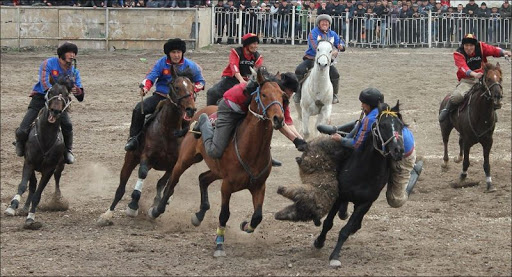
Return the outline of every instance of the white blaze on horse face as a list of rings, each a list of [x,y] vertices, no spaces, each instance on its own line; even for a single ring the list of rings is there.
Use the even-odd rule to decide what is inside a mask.
[[[185,87],[186,90],[188,85],[185,80],[182,81],[184,87]]]

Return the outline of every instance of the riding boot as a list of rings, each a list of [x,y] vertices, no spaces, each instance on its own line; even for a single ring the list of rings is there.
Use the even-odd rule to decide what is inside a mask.
[[[444,107],[441,111],[439,115],[439,122],[443,122],[449,115],[453,109],[454,108],[455,108],[451,100],[448,100]]]
[[[27,136],[23,134],[24,135],[20,134],[19,128],[17,128],[16,131],[16,140],[14,144],[15,144],[16,150],[16,154],[19,158],[20,157],[24,156],[25,149],[25,145],[27,138]]]
[[[411,176],[410,176],[408,184],[406,188],[406,191],[408,195],[411,193],[422,171],[423,161],[421,160],[416,163],[411,172]]]
[[[125,150],[128,151],[132,151],[137,149],[139,144],[138,137],[139,134],[142,130],[144,122],[145,116],[145,115],[136,110],[134,110],[132,114],[132,119],[130,129],[130,137],[127,142],[125,146]]]
[[[337,95],[339,91],[339,78],[337,79],[331,79],[331,82],[333,86],[333,97],[332,104],[336,104],[340,102],[339,101]]]
[[[282,162],[273,158],[272,159],[272,167],[280,167],[282,164]]]
[[[336,126],[330,125],[319,124],[317,127],[317,130],[321,133],[330,135],[335,134],[338,128]]]
[[[201,126],[206,122],[204,121],[209,120],[208,115],[203,116],[203,114],[201,114],[198,119],[199,120],[194,122],[190,125],[193,126],[191,130],[194,134],[194,138],[198,139],[200,138],[202,134],[201,131]]]
[[[203,142],[204,143],[209,140],[213,140],[213,126],[210,124],[209,119],[207,114],[201,114],[198,120],[198,122],[195,127],[194,125],[194,130],[200,130],[200,134],[198,135],[202,136]]]
[[[63,132],[64,143],[66,148],[65,159],[66,164],[73,164],[75,160],[74,156],[72,152],[73,140],[73,133],[72,131],[70,132]]]

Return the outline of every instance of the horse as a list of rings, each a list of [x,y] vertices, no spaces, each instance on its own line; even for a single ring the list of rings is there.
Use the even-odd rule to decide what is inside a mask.
[[[337,243],[330,256],[330,266],[337,267],[342,266],[339,257],[342,246],[349,236],[360,229],[363,218],[379,195],[390,177],[390,166],[392,159],[396,161],[402,159],[404,151],[404,143],[401,135],[404,125],[399,112],[399,102],[391,109],[387,103],[378,104],[379,113],[376,121],[371,127],[371,133],[364,143],[362,151],[354,151],[337,167],[338,195],[325,220],[320,235],[314,240],[314,245],[318,250],[324,246],[327,232],[332,228],[334,218],[337,213],[342,220],[348,218],[347,207],[349,202],[354,203],[354,210],[345,226],[340,230]],[[409,193],[412,188],[407,188]],[[297,160],[300,166],[301,160]]]
[[[169,85],[170,89],[170,93],[166,95],[167,99],[163,100],[159,103],[155,112],[149,118],[145,124],[142,137],[144,138],[135,151],[126,151],[124,162],[120,175],[120,181],[113,202],[107,211],[101,215],[97,222],[99,226],[111,225],[114,209],[125,193],[126,184],[136,166],[139,165],[138,175],[138,179],[131,195],[131,200],[126,209],[126,214],[131,217],[138,216],[139,202],[144,181],[150,169],[165,171],[165,174],[157,181],[157,190],[153,206],[160,202],[162,190],[168,179],[177,160],[179,147],[182,139],[178,134],[181,130],[183,121],[189,121],[196,111],[194,86],[191,80],[192,76],[190,72],[178,72],[174,66],[171,66],[171,71],[172,79]]]
[[[302,121],[302,129],[304,139],[308,139],[310,135],[309,126],[309,120],[310,116],[318,115],[314,131],[316,135],[316,126],[329,123],[332,110],[333,90],[333,86],[330,80],[330,70],[333,48],[333,38],[330,40],[319,40],[313,67],[304,81],[301,87],[301,99],[300,103],[296,103],[296,108],[299,120]]]
[[[225,227],[230,215],[229,204],[232,193],[245,189],[249,190],[252,195],[254,210],[250,223],[244,220],[240,226],[241,230],[251,234],[263,219],[262,210],[267,179],[271,171],[271,162],[270,147],[273,131],[282,127],[284,122],[283,100],[284,92],[280,89],[277,78],[269,75],[263,67],[258,69],[256,80],[260,86],[252,95],[248,113],[234,131],[233,138],[220,159],[212,159],[206,154],[202,139],[195,139],[191,132],[186,135],[180,147],[179,156],[168,183],[165,188],[164,195],[158,206],[149,208],[148,216],[154,219],[164,212],[169,198],[174,192],[175,187],[184,171],[194,164],[204,160],[209,169],[198,176],[201,195],[200,210],[192,216],[192,223],[196,226],[200,225],[206,212],[210,207],[207,188],[215,180],[222,179],[221,192],[222,203],[216,240],[216,246],[214,257],[225,256],[224,245]],[[216,106],[208,106],[197,112],[196,119],[203,113],[210,115],[218,110]]]
[[[60,189],[60,178],[65,166],[64,157],[66,150],[60,128],[61,114],[69,108],[72,100],[69,93],[74,85],[74,80],[69,76],[64,78],[60,78],[56,84],[52,78],[49,79],[52,86],[47,92],[45,96],[45,106],[40,111],[31,128],[28,139],[25,145],[25,149],[24,162],[22,174],[22,180],[18,186],[18,192],[11,201],[9,207],[5,210],[5,214],[11,216],[28,214],[23,228],[35,230],[42,228],[42,223],[35,220],[35,215],[36,209],[41,199],[41,194],[53,174],[55,181],[55,190],[53,198],[58,205],[62,195]],[[29,193],[23,208],[17,211],[21,197],[27,188],[27,182],[29,185]],[[41,172],[41,177],[38,186],[35,172]],[[62,209],[67,209],[67,207],[61,205]]]
[[[501,108],[501,100],[503,96],[502,79],[502,72],[499,63],[495,65],[487,63],[484,66],[484,74],[477,84],[476,83],[466,95],[465,100],[458,110],[455,110],[450,113],[449,119],[440,122],[440,125],[444,147],[443,168],[447,170],[449,161],[448,152],[448,144],[450,133],[454,127],[459,133],[459,155],[455,162],[458,163],[463,159],[463,166],[457,186],[466,186],[467,170],[470,164],[469,159],[470,148],[477,143],[482,144],[484,160],[483,166],[486,177],[486,192],[494,192],[496,189],[493,184],[490,172],[489,155],[493,142],[493,134],[497,119],[496,110]],[[441,103],[441,109],[449,99],[447,96]]]

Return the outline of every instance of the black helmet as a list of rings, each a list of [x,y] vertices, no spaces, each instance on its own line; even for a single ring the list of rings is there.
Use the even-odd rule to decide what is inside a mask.
[[[291,72],[288,72],[281,74],[281,80],[280,84],[284,91],[284,88],[288,88],[292,90],[293,92],[297,92],[299,85],[298,79],[297,78],[295,74]]]
[[[183,55],[186,51],[186,45],[185,41],[184,41],[179,38],[175,38],[173,39],[169,39],[164,45],[164,52],[168,57],[169,55],[169,53],[173,50],[178,50],[182,51]]]
[[[76,56],[78,52],[78,47],[74,44],[69,42],[65,42],[65,43],[58,47],[57,52],[58,57],[62,59],[64,59],[65,55],[65,53],[71,52],[75,53]]]
[[[242,43],[243,47],[245,47],[255,42],[259,43],[259,38],[256,34],[252,33],[246,33],[242,38]]]
[[[360,94],[359,99],[362,103],[368,104],[369,106],[373,108],[378,106],[378,104],[383,102],[384,101],[384,97],[383,95],[378,89],[374,88],[369,88],[362,90]]]
[[[478,40],[476,36],[474,34],[470,33],[467,33],[462,40],[462,45],[467,44],[465,43],[470,43],[476,46],[478,44]]]

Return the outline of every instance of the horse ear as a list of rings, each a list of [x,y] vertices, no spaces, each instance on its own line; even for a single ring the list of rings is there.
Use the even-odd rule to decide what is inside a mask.
[[[171,66],[170,68],[172,79],[176,79],[178,77],[177,70],[176,66],[172,65]]]
[[[49,81],[52,86],[55,84],[55,80],[52,75],[50,75],[49,80]]]
[[[496,69],[500,70],[500,66],[499,62],[497,62],[496,67]]]
[[[281,78],[281,73],[278,71],[275,76],[279,81]]]
[[[395,112],[399,112],[399,108],[400,104],[398,99],[396,104],[391,110]]]
[[[258,67],[257,76],[257,80],[258,84],[262,84],[265,80],[264,71],[265,69],[262,65],[259,69]]]

